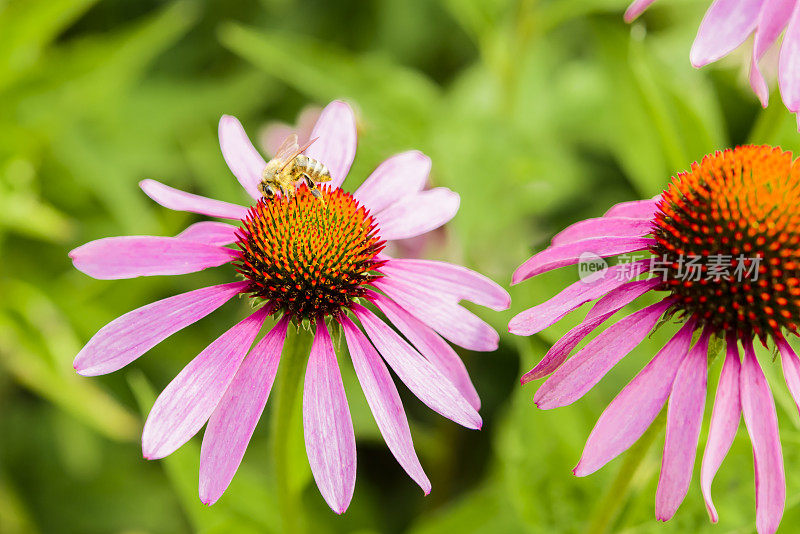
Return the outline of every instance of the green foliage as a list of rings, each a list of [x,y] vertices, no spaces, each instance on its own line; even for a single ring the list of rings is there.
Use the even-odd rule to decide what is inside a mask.
[[[274,0],[250,1],[0,0],[0,331],[0,532],[280,532],[276,470],[271,461],[275,391],[232,486],[217,504],[208,508],[197,499],[198,437],[161,462],[143,461],[138,443],[141,425],[157,393],[188,361],[243,314],[246,304],[237,301],[170,339],[124,370],[93,379],[76,376],[70,362],[91,335],[114,317],[159,298],[231,278],[224,268],[182,277],[95,282],[72,269],[66,252],[88,240],[119,234],[173,235],[200,218],[155,207],[136,186],[145,177],[222,200],[245,202],[245,196],[220,158],[215,124],[222,113],[237,114],[253,137],[270,120],[292,121],[302,107],[344,97],[359,114],[359,152],[345,187],[352,191],[384,157],[403,150],[418,148],[433,158],[432,184],[450,187],[461,195],[461,209],[447,228],[443,246],[426,252],[432,257],[464,263],[508,285],[511,271],[567,223],[603,213],[612,203],[656,195],[671,176],[710,151],[743,142],[779,144],[787,149],[799,149],[796,120],[782,107],[776,90],[764,111],[737,74],[737,62],[696,71],[688,63],[688,48],[705,6],[686,1],[660,2],[632,27],[622,21],[625,0],[383,0],[369,3]],[[517,380],[577,318],[570,317],[536,337],[519,339],[505,333],[512,314],[546,299],[575,278],[566,268],[512,288],[512,311],[474,310],[502,332],[501,349],[492,355],[461,352],[483,398],[484,430],[472,433],[431,413],[400,385],[420,458],[434,486],[426,498],[393,460],[377,430],[344,349],[339,356],[358,440],[359,472],[354,503],[342,518],[331,513],[317,492],[305,462],[298,411],[290,415],[294,437],[287,459],[291,487],[300,494],[304,524],[320,532],[689,532],[711,532],[696,479],[674,521],[659,526],[652,514],[663,432],[653,431],[653,447],[640,446],[584,480],[570,474],[601,410],[662,345],[668,332],[655,333],[578,404],[547,413],[532,404],[536,384],[519,387]],[[722,530],[754,531],[752,456],[743,428],[715,484]],[[777,366],[762,355],[780,414],[789,493],[784,530],[799,519],[800,423]],[[713,387],[723,359],[716,357],[710,369]]]

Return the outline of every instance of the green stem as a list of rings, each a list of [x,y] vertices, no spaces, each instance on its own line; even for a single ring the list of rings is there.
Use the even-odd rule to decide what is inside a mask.
[[[663,431],[666,421],[666,410],[662,410],[660,414],[649,428],[626,454],[615,479],[602,498],[598,503],[587,531],[590,534],[603,534],[609,531],[628,498],[634,476],[647,454],[656,438]]]
[[[290,325],[282,356],[277,384],[277,392],[271,430],[278,504],[283,526],[282,532],[293,533],[301,532],[301,515],[300,494],[302,487],[292,483],[291,460],[293,436],[303,431],[296,429],[295,413],[299,411],[298,401],[306,362],[308,357],[311,337],[302,329],[298,332]]]
[[[782,105],[779,99],[773,99],[770,105],[765,109],[760,112],[755,124],[750,133],[748,142],[754,144],[774,144],[788,113]]]

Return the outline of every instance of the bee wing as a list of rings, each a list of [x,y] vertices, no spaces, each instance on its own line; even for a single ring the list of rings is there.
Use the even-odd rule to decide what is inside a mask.
[[[274,155],[273,159],[281,161],[285,161],[288,156],[293,153],[298,149],[298,139],[297,134],[293,133],[287,136]]]
[[[315,138],[307,142],[304,146],[300,147],[295,143],[296,150],[292,153],[287,156],[287,158],[280,169],[281,171],[292,161],[299,155],[315,142],[319,138]],[[296,134],[294,137],[296,138]]]

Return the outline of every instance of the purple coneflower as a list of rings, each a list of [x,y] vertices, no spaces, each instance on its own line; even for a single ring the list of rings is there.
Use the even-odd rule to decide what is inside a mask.
[[[164,339],[211,313],[236,295],[247,295],[260,307],[212,343],[179,373],[158,397],[144,425],[142,445],[145,458],[162,459],[183,445],[207,423],[201,450],[199,491],[202,502],[212,505],[226,489],[238,467],[269,395],[290,323],[307,326],[314,333],[303,388],[303,424],[308,459],[319,491],[337,514],[347,510],[355,486],[356,456],[354,432],[329,326],[342,328],[356,374],[385,442],[405,471],[427,494],[431,487],[416,455],[404,409],[386,363],[418,398],[438,413],[466,427],[480,429],[479,398],[458,355],[445,339],[470,350],[491,351],[499,345],[496,331],[458,303],[462,298],[498,310],[509,307],[508,293],[486,277],[460,266],[436,261],[394,259],[382,254],[385,242],[423,234],[449,221],[458,210],[459,195],[443,187],[421,192],[430,170],[430,159],[415,150],[399,154],[383,162],[354,194],[340,190],[356,152],[356,125],[350,106],[336,101],[325,107],[311,133],[318,140],[304,153],[328,165],[333,180],[321,185],[322,203],[302,184],[294,197],[263,198],[257,189],[265,164],[236,118],[224,115],[219,124],[220,143],[226,163],[255,202],[248,208],[183,192],[149,179],[140,184],[145,193],[164,207],[237,221],[236,226],[220,222],[197,222],[175,237],[136,236],[105,238],[85,244],[70,253],[76,268],[97,279],[117,279],[141,276],[182,274],[231,263],[243,279],[178,295],[136,309],[104,326],[77,355],[73,367],[84,376],[106,374],[129,364]],[[263,323],[270,315],[278,319],[274,327],[251,348]],[[387,325],[373,310],[381,310],[401,334]]]
[[[715,0],[708,9],[701,23],[690,53],[690,60],[693,66],[699,68],[716,61],[727,55],[741,45],[750,35],[754,35],[749,76],[750,85],[765,108],[768,104],[769,88],[759,68],[759,62],[768,50],[786,30],[781,44],[778,68],[778,78],[781,95],[786,106],[792,113],[800,113],[800,2],[793,0]],[[632,22],[656,0],[637,0],[631,3],[625,14],[625,21]]]
[[[526,261],[513,275],[514,284],[557,267],[577,264],[587,252],[592,259],[644,251],[651,257],[631,263],[620,263],[586,280],[579,280],[545,303],[520,313],[510,321],[509,332],[519,335],[536,334],[588,301],[599,299],[581,323],[555,343],[540,363],[522,377],[522,384],[550,375],[533,397],[540,409],[567,406],[583,396],[616,364],[656,328],[663,317],[677,319],[684,326],[606,408],[589,437],[574,474],[588,476],[632,445],[650,426],[668,399],[666,437],[656,498],[656,517],[664,521],[672,517],[688,492],[705,406],[710,338],[724,339],[727,349],[715,400],[701,472],[701,487],[712,522],[718,519],[710,494],[712,480],[732,442],[742,414],[753,445],[756,489],[757,529],[762,534],[775,532],[780,522],[785,503],[785,483],[776,412],[769,386],[756,357],[753,342],[756,337],[764,344],[773,343],[779,351],[788,388],[800,409],[800,361],[786,341],[785,334],[796,334],[800,317],[800,216],[796,208],[800,199],[800,160],[792,161],[792,154],[770,146],[746,146],[709,155],[673,179],[669,187],[655,199],[617,204],[602,217],[578,222],[554,237],[551,246]],[[635,298],[660,290],[665,298],[614,323],[569,358],[569,354],[586,336]],[[698,340],[691,346],[694,332]]]

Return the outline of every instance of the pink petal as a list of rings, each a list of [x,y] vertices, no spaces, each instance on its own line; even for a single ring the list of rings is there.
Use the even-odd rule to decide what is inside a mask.
[[[719,520],[711,495],[711,489],[714,477],[731,446],[737,431],[741,415],[741,407],[739,389],[740,361],[735,336],[729,335],[727,341],[727,353],[721,374],[713,408],[706,447],[702,462],[701,473],[701,487],[706,505],[711,521],[715,523]]]
[[[458,211],[460,198],[458,194],[446,188],[439,187],[403,197],[384,210],[374,215],[379,228],[379,233],[382,239],[389,240],[405,239],[424,234],[443,225],[452,219]]]
[[[430,493],[431,484],[422,467],[415,451],[407,419],[399,394],[388,370],[375,349],[365,336],[347,316],[343,315],[340,318],[353,364],[361,386],[379,429],[393,455],[406,472],[423,490],[426,495]]]
[[[509,324],[509,332],[516,335],[531,335],[539,332],[552,325],[569,313],[587,302],[594,300],[619,287],[646,271],[650,264],[650,258],[631,263],[623,263],[610,267],[596,279],[589,280],[580,280],[570,285],[548,301],[523,311],[512,318]]]
[[[591,316],[587,315],[584,321],[571,330],[552,345],[543,359],[532,369],[520,378],[523,385],[533,380],[545,377],[562,365],[570,353],[585,337],[619,310],[640,296],[648,292],[662,282],[658,279],[652,278],[650,279],[630,282],[610,292],[600,300],[592,311],[601,306],[604,308],[603,313]]]
[[[668,405],[666,435],[661,469],[656,496],[656,516],[658,520],[665,521],[671,518],[685,497],[690,484],[702,422],[706,396],[707,376],[707,359],[710,330],[705,330],[695,345],[681,363],[674,380]]]
[[[759,13],[763,0],[715,0],[706,13],[702,21],[690,52],[690,60],[693,66],[700,68],[725,56],[743,43],[756,27]]]
[[[622,306],[626,305],[636,298],[649,290],[656,290],[664,281],[659,277],[652,277],[650,278],[629,282],[610,292],[605,296],[597,301],[588,312],[584,320],[587,321],[603,315],[618,311]]]
[[[275,121],[269,124],[260,131],[259,138],[260,146],[270,158],[274,157],[280,147],[289,135],[296,133],[294,127],[282,122]],[[298,143],[303,146],[309,139],[301,140],[298,134]]]
[[[799,411],[800,411],[800,360],[794,351],[789,345],[784,338],[776,339],[776,344],[781,354],[781,360],[785,381],[792,397]]]
[[[649,219],[622,217],[601,217],[583,220],[568,227],[553,237],[551,242],[553,246],[560,245],[591,238],[604,237],[640,237],[651,233],[653,228],[653,222]]]
[[[582,397],[618,362],[638,345],[652,330],[665,310],[671,305],[671,301],[665,299],[624,318],[604,331],[555,371],[549,379],[545,381],[534,396],[534,401],[540,409],[550,409],[567,405]]]
[[[512,279],[512,285],[542,273],[561,267],[577,264],[585,253],[602,257],[607,257],[647,249],[655,243],[655,239],[639,237],[607,237],[605,238],[592,238],[556,246],[549,247],[531,257],[514,272]]]
[[[691,321],[683,326],[649,363],[620,393],[603,412],[587,440],[582,456],[574,472],[576,476],[586,476],[596,471],[627,449],[641,437],[661,410],[670,392],[679,366],[684,359],[689,349],[695,324]]]
[[[220,145],[223,156],[228,166],[242,186],[253,199],[260,199],[262,195],[258,189],[258,185],[262,179],[262,174],[266,166],[266,162],[252,144],[240,122],[234,116],[223,115],[219,123],[218,132]]]
[[[426,184],[431,167],[431,160],[420,151],[408,151],[393,156],[383,161],[355,192],[354,197],[369,209],[373,214],[382,211],[404,197],[413,195],[421,191]]]
[[[415,347],[423,356],[440,370],[455,386],[461,394],[473,407],[476,411],[480,409],[481,402],[477,392],[461,359],[447,342],[442,339],[435,331],[417,319],[386,297],[375,294],[373,301],[392,323]]]
[[[284,315],[271,331],[263,337],[243,361],[226,392],[209,419],[202,442],[199,473],[199,495],[202,502],[208,505],[215,503],[226,490],[238,468],[268,399],[276,374],[289,323],[288,315]]]
[[[369,338],[395,373],[419,399],[433,410],[461,425],[475,430],[481,427],[482,421],[477,412],[446,377],[438,369],[404,341],[395,331],[390,328],[369,310],[359,305],[355,305],[352,310],[361,322]]]
[[[247,288],[247,282],[232,283],[208,287],[170,297],[144,306],[119,317],[105,326],[96,333],[76,356],[73,365],[78,374],[85,376],[97,376],[115,371],[130,363],[172,334],[201,319]]]
[[[783,101],[788,109],[794,113],[800,112],[800,75],[797,74],[800,70],[800,2],[796,2],[783,39],[779,59],[779,86]]]
[[[785,479],[776,410],[770,389],[755,355],[751,340],[743,340],[744,354],[740,376],[740,391],[743,417],[753,446],[755,473],[756,497],[756,526],[759,534],[772,534],[777,530],[783,514],[786,497]]]
[[[390,276],[401,278],[408,282],[412,282],[422,287],[449,294],[458,300],[464,299],[497,311],[504,310],[510,306],[510,296],[507,291],[490,279],[481,274],[461,266],[439,261],[412,259],[389,259],[379,270]]]
[[[356,476],[356,451],[354,431],[345,392],[331,339],[323,319],[318,319],[305,377],[303,404],[303,422],[307,455],[314,478],[322,496],[334,512],[340,514],[346,511],[352,498]]]
[[[318,119],[310,136],[311,139],[318,139],[304,152],[308,156],[318,160],[327,166],[332,176],[329,186],[333,188],[340,187],[347,175],[355,156],[357,143],[356,123],[354,113],[347,103],[340,101],[334,101],[324,108]]]
[[[779,37],[791,15],[796,0],[771,0],[763,2],[759,14],[755,33],[750,72],[750,85],[761,101],[763,107],[767,107],[769,95],[769,89],[758,67],[758,62],[767,50]]]
[[[634,20],[650,6],[655,0],[634,0],[629,6],[624,15],[625,22],[630,23]]]
[[[236,231],[238,227],[221,222],[203,221],[191,225],[175,237],[191,241],[216,246],[221,246],[228,245],[237,241]]]
[[[658,195],[652,199],[625,202],[619,203],[611,207],[602,217],[627,218],[635,218],[652,219],[658,209],[657,202],[661,195]]]
[[[138,183],[142,190],[153,200],[162,206],[172,210],[197,213],[213,217],[242,220],[247,216],[247,208],[234,204],[189,193],[170,187],[151,179],[147,179]]]
[[[69,255],[77,269],[96,279],[122,279],[142,276],[186,274],[231,262],[238,257],[238,252],[234,250],[190,241],[173,237],[139,236],[107,237],[92,241],[72,250]]]
[[[476,351],[495,351],[499,345],[499,337],[496,331],[489,325],[471,312],[453,302],[446,300],[439,294],[419,288],[396,278],[383,277],[373,282],[373,285],[381,290],[406,310],[441,334],[445,338],[459,346]]]
[[[158,459],[169,455],[191,438],[207,421],[221,400],[263,323],[266,316],[266,306],[230,329],[212,343],[188,364],[160,394],[150,412],[144,426],[142,438],[142,448],[145,459]]]

